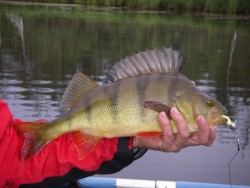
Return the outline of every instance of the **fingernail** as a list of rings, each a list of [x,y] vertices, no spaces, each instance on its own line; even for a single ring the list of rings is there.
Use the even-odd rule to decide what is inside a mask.
[[[199,115],[197,118],[197,121],[201,121],[202,117],[202,116]]]
[[[167,117],[165,112],[161,112],[160,115],[162,118],[166,118]]]
[[[171,109],[171,113],[174,115],[178,114],[178,111],[176,107],[174,107]]]
[[[203,116],[199,115],[197,118],[198,123],[199,122],[203,121],[204,117],[203,119]]]

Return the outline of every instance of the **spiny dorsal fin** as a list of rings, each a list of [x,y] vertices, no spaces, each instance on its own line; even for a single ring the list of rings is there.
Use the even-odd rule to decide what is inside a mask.
[[[149,50],[142,52],[140,52],[131,56],[121,60],[114,65],[111,70],[107,73],[104,83],[108,83],[117,81],[126,78],[139,75],[154,73],[158,73],[177,72],[179,71],[182,63],[182,57],[181,57],[179,52],[174,50],[171,48],[163,48],[159,49]]]
[[[80,73],[76,73],[70,82],[63,95],[62,98],[60,105],[60,110],[65,111],[66,111],[74,107],[81,97],[82,97],[88,92],[97,86],[96,82],[92,80],[87,76],[82,73],[78,72]]]

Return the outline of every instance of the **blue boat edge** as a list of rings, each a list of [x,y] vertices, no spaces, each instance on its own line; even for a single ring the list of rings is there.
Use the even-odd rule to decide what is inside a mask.
[[[198,188],[250,188],[250,186],[235,185],[223,184],[203,183],[197,182],[192,182],[176,181],[178,182],[172,181],[162,181],[148,180],[128,179],[113,178],[93,177],[86,177],[88,178],[84,178],[77,181],[77,185],[82,188],[126,188],[140,188],[138,187],[147,188]]]

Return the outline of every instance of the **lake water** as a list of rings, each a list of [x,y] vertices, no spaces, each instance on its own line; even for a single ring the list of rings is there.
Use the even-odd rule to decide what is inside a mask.
[[[250,24],[249,20],[231,18],[181,15],[171,15],[160,13],[131,12],[108,10],[93,10],[74,7],[24,6],[8,6],[0,3],[0,97],[8,102],[15,117],[30,121],[41,119],[51,120],[59,115],[59,102],[67,84],[75,72],[81,71],[98,81],[102,80],[107,70],[118,60],[141,50],[172,46],[175,49],[180,49],[184,63],[182,71],[185,75],[196,82],[197,86],[207,93],[221,101],[227,108],[232,119],[237,121],[240,138],[240,152],[231,165],[232,183],[242,185],[250,185],[250,88]],[[229,175],[228,162],[237,152],[235,132],[226,127],[218,127],[216,142],[210,147],[189,147],[178,153],[165,153],[154,151],[147,152],[145,156],[120,172],[106,177],[134,178],[155,180],[190,181],[229,184]]]

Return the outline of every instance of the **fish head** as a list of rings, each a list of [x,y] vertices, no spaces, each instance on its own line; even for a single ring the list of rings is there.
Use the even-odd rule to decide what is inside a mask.
[[[202,115],[206,120],[209,125],[213,125],[215,126],[219,125],[226,124],[227,120],[224,117],[227,111],[225,107],[218,101],[201,92],[202,93],[200,93],[193,95],[192,100],[192,107],[194,118],[197,118],[198,115]]]

